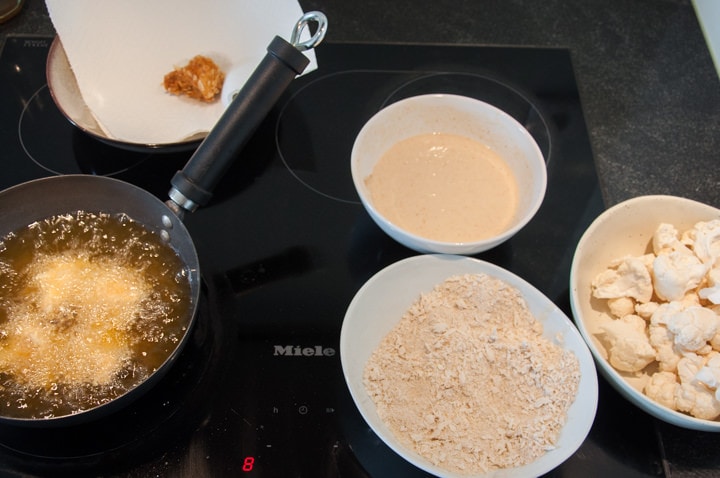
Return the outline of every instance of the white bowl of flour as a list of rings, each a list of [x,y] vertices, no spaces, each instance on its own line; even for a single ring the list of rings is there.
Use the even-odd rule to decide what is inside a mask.
[[[537,477],[560,465],[582,445],[593,423],[597,407],[598,391],[596,368],[586,344],[567,316],[533,286],[508,271],[487,262],[458,255],[420,255],[394,263],[376,274],[360,289],[347,309],[340,336],[340,356],[345,379],[356,406],[372,430],[395,452],[419,468],[440,477]]]

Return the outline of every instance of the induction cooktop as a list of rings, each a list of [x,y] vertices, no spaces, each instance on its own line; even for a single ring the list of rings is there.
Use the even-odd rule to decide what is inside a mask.
[[[407,96],[429,93],[452,93],[475,97],[502,108],[527,127],[538,143],[548,164],[548,192],[539,213],[527,227],[506,243],[477,257],[509,269],[538,288],[570,316],[568,297],[569,270],[574,248],[586,226],[604,209],[569,51],[561,48],[336,43],[326,42],[316,49],[320,69],[296,79],[227,172],[210,203],[184,219],[199,252],[204,290],[192,339],[168,374],[146,394],[109,416],[68,427],[0,427],[0,475],[104,476],[411,477],[428,476],[388,449],[364,422],[349,396],[340,364],[338,339],[344,313],[357,289],[376,272],[395,261],[417,254],[385,236],[364,211],[351,183],[349,158],[354,137],[367,119],[382,107]],[[191,155],[191,151],[130,151],[97,141],[73,126],[55,107],[45,80],[45,62],[52,37],[9,36],[0,57],[0,132],[0,189],[43,176],[80,173],[112,176],[144,188],[166,200],[170,179]],[[595,425],[580,450],[547,476],[661,476],[663,461],[653,420],[624,401],[601,380],[601,397]]]

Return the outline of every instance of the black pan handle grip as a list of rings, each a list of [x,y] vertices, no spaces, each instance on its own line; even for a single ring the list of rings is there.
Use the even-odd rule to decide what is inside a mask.
[[[193,211],[210,200],[213,189],[257,128],[295,77],[303,72],[309,62],[308,58],[297,48],[277,35],[269,45],[265,56],[234,99],[230,103],[226,110],[181,171],[177,172],[171,180],[172,187],[169,193],[171,201],[184,210]]]

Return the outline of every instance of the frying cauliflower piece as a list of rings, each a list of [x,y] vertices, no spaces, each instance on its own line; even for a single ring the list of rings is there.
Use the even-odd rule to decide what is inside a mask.
[[[609,299],[624,297],[631,297],[641,303],[649,302],[653,293],[653,287],[651,275],[647,265],[648,263],[646,256],[636,257],[627,256],[616,261],[605,271],[599,274],[592,282],[593,293],[595,297]]]
[[[610,364],[618,370],[628,372],[638,372],[654,361],[656,356],[655,350],[651,345],[645,330],[646,326],[645,320],[635,315],[627,315],[619,319],[607,320],[601,327],[610,346],[608,351]]]
[[[659,255],[653,262],[653,280],[654,290],[657,296],[663,300],[672,301],[681,300],[688,291],[697,287],[703,279],[707,271],[707,266],[700,261],[700,260],[687,249],[687,252],[675,251],[665,254]]]

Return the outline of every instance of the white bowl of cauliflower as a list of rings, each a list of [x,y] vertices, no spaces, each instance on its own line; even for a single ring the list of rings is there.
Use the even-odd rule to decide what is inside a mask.
[[[651,415],[677,426],[698,430],[720,432],[720,209],[681,197],[654,195],[633,198],[608,209],[594,221],[579,241],[571,267],[570,284],[571,307],[578,327],[596,360],[599,370],[623,396]]]

